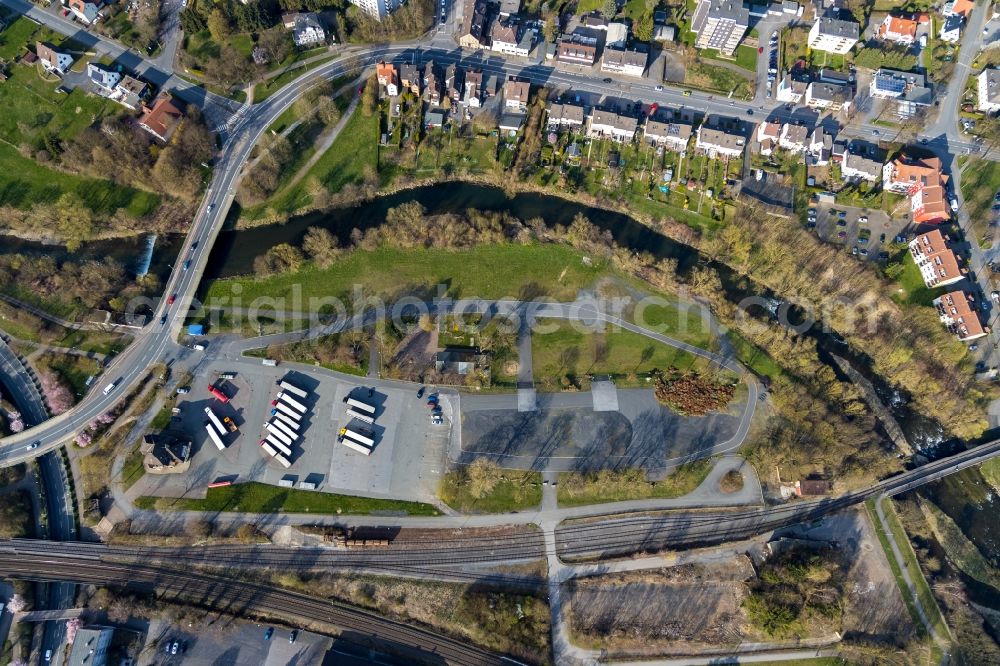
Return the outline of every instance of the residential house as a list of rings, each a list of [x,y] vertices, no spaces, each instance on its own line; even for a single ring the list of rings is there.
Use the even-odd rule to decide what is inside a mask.
[[[642,77],[645,70],[647,59],[647,54],[642,52],[605,48],[601,61],[601,72],[620,74],[637,77]]]
[[[87,76],[94,88],[94,92],[104,97],[109,97],[121,80],[121,74],[111,69],[95,63],[89,62],[87,68]]]
[[[463,90],[461,76],[461,72],[456,64],[452,63],[446,67],[444,77],[444,95],[451,100],[452,108],[455,108],[459,103],[461,99]]]
[[[977,77],[978,109],[987,113],[994,113],[1000,111],[1000,69],[987,68]]]
[[[877,70],[872,78],[869,92],[872,97],[883,99],[895,99],[897,103],[897,114],[904,118],[909,118],[916,114],[920,109],[931,105],[933,101],[932,91],[927,85],[925,76],[922,74],[885,69]]]
[[[523,127],[526,117],[526,113],[522,111],[515,112],[511,111],[504,111],[501,115],[498,124],[498,128],[502,131],[507,132],[512,136]]]
[[[594,109],[588,119],[587,136],[593,138],[608,138],[621,143],[633,141],[638,127],[638,119],[620,114],[616,112]]]
[[[855,79],[854,74],[845,73],[827,68],[821,68],[817,75],[816,80],[825,83],[830,83],[838,85],[848,85],[854,83]]]
[[[483,90],[483,74],[481,70],[469,70],[465,72],[462,100],[462,103],[471,108],[478,108],[481,106]]]
[[[121,78],[121,80],[109,96],[109,98],[134,111],[139,109],[144,100],[149,96],[149,86],[144,82],[127,75]]]
[[[184,115],[182,110],[176,105],[168,94],[161,94],[156,98],[151,106],[142,105],[143,112],[139,120],[139,126],[161,141],[167,142],[181,122]]]
[[[605,48],[625,49],[627,43],[629,31],[628,25],[620,22],[613,22],[608,24],[606,31],[605,44]]]
[[[806,148],[807,165],[816,166],[825,166],[829,164],[832,155],[833,141],[833,136],[824,131],[822,127],[817,127],[810,136]]]
[[[676,38],[676,28],[671,25],[655,25],[653,41],[665,43],[673,43]]]
[[[761,155],[770,156],[777,145],[779,139],[781,128],[781,124],[764,121],[758,124],[754,135],[758,145],[758,151]]]
[[[516,14],[519,12],[521,4],[521,0],[499,0],[498,14],[503,17],[508,17]]]
[[[429,61],[425,64],[422,83],[424,95],[429,103],[436,106],[440,103],[441,95],[440,82],[433,61]]]
[[[959,16],[967,20],[974,9],[975,5],[973,0],[950,0],[942,6],[942,14],[945,16]]]
[[[793,79],[790,74],[785,74],[778,83],[776,94],[776,101],[784,103],[792,103],[799,104],[805,95],[808,86],[808,82]]]
[[[942,295],[931,302],[937,308],[940,320],[961,341],[969,341],[985,336],[988,332],[983,326],[976,310],[974,296],[961,290],[957,290]]]
[[[69,657],[66,662],[67,666],[106,666],[108,662],[108,654],[113,638],[114,628],[96,625],[78,629],[75,633]]]
[[[488,45],[487,36],[487,0],[467,0],[464,9],[462,26],[459,32],[459,45],[465,48],[482,49]]]
[[[310,46],[324,43],[326,39],[326,34],[321,22],[319,15],[313,12],[297,12],[282,15],[283,25],[292,32],[293,42],[298,46]]]
[[[961,15],[953,14],[954,15],[945,16],[939,31],[939,38],[942,42],[949,43],[958,43],[961,37],[961,31],[964,21]]]
[[[399,82],[396,67],[392,64],[381,60],[376,65],[376,76],[379,84],[384,87],[388,96],[393,97],[399,95]]]
[[[947,189],[948,177],[942,173],[942,162],[938,157],[920,158],[911,158],[903,153],[895,159],[885,164],[882,171],[883,190],[909,195],[911,201],[912,221],[916,223],[935,224],[947,221],[952,217],[947,198]]]
[[[841,176],[844,181],[865,181],[873,183],[877,183],[881,180],[883,164],[880,160],[873,159],[863,154],[848,149],[844,153],[840,164]]]
[[[583,127],[585,120],[585,115],[583,106],[571,103],[562,103],[556,102],[549,105],[547,112],[547,127],[551,130],[557,130],[566,129],[572,131],[576,131]]]
[[[143,464],[146,472],[153,474],[174,474],[186,472],[189,468],[192,450],[191,441],[182,441],[164,433],[144,435],[140,448],[140,453],[144,455]]]
[[[781,148],[794,153],[801,153],[805,151],[808,141],[808,129],[800,125],[785,123],[781,128],[781,132],[778,140],[778,144]]]
[[[490,30],[491,48],[492,51],[508,55],[522,55],[517,53],[518,43],[518,24],[502,22],[500,18],[496,18],[493,22]]]
[[[691,22],[691,31],[697,34],[695,46],[700,49],[710,48],[719,50],[723,55],[732,56],[749,27],[750,13],[741,0],[699,0]]]
[[[746,140],[744,136],[731,130],[723,129],[704,123],[696,130],[695,150],[711,158],[728,159],[741,157],[745,148]]]
[[[829,16],[824,16],[817,19],[811,28],[808,37],[808,44],[811,49],[821,51],[843,55],[849,52],[858,41],[860,33],[860,27],[858,23]]]
[[[964,272],[960,266],[957,257],[947,244],[946,239],[938,228],[931,231],[917,236],[909,243],[909,250],[920,271],[926,286],[930,288],[944,286],[960,281],[964,276]]]
[[[595,63],[597,56],[597,46],[592,44],[584,43],[571,37],[568,39],[564,36],[557,47],[556,54],[556,58],[559,63],[591,67]]]
[[[74,59],[68,54],[57,51],[53,48],[41,42],[36,42],[36,54],[43,67],[46,71],[53,72],[61,75],[66,73],[74,63]]]
[[[97,4],[84,0],[68,0],[66,5],[76,18],[86,25],[90,25],[98,21],[101,17],[100,10]]]
[[[409,63],[402,63],[399,68],[401,85],[404,90],[408,90],[413,94],[419,97],[422,91],[422,78],[418,68],[415,64]]]
[[[435,353],[435,367],[438,373],[453,373],[461,375],[465,375],[475,370],[476,366],[486,358],[478,348],[448,347]]]
[[[686,150],[694,128],[691,124],[675,122],[664,122],[648,119],[644,125],[643,137],[647,144],[661,146],[673,152],[681,152]]]
[[[446,118],[446,113],[440,109],[432,108],[428,108],[424,116],[424,124],[426,129],[433,129],[442,127]]]
[[[849,109],[852,98],[852,90],[850,86],[819,82],[812,82],[807,86],[804,99],[807,106],[814,108],[826,109],[834,112],[844,109]]]
[[[505,82],[503,91],[504,99],[504,108],[516,111],[525,111],[529,101],[530,87],[530,83],[526,81],[521,81],[511,78]]]
[[[880,39],[906,45],[912,44],[916,39],[916,35],[918,27],[918,21],[913,19],[896,16],[890,14],[886,16],[883,21],[876,30],[876,34]]]

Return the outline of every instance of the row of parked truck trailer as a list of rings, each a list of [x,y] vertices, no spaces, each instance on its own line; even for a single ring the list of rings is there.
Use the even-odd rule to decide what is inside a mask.
[[[302,401],[308,400],[309,392],[297,387],[286,380],[280,380],[279,385],[280,390],[273,401],[269,417],[264,426],[266,433],[259,443],[263,450],[285,468],[291,467],[292,447],[302,434],[302,418],[309,410]]]
[[[367,456],[371,454],[375,444],[372,431],[366,427],[375,423],[376,407],[373,405],[348,395],[344,400],[347,406],[346,413],[349,420],[348,424],[341,429],[338,440],[341,444],[357,452]]]

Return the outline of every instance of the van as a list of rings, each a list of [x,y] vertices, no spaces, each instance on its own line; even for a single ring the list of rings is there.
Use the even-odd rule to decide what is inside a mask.
[[[261,363],[265,366],[274,367],[277,365],[277,361],[274,359],[263,359]]]
[[[108,395],[115,389],[116,385],[117,384],[113,382],[105,387],[103,390],[103,395],[107,396]]]

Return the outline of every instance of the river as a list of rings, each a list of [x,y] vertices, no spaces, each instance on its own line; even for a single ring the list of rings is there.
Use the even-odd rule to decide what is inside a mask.
[[[51,244],[25,240],[14,236],[0,235],[0,255],[21,254],[32,256],[50,256],[60,262],[68,261],[79,262],[94,260],[99,261],[110,258],[120,262],[129,274],[134,276],[146,270],[164,280],[169,276],[171,264],[176,260],[184,239],[183,234],[161,234],[157,235],[150,254],[150,233],[133,236],[95,241],[84,243],[78,250],[71,252],[63,245]]]

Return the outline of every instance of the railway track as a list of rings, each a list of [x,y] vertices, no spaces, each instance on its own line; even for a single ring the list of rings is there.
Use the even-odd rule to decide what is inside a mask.
[[[188,571],[179,571],[151,565],[108,563],[91,556],[65,555],[26,558],[19,554],[0,550],[0,570],[10,577],[44,581],[69,580],[73,582],[154,587],[165,598],[191,602],[238,616],[257,613],[289,620],[293,622],[337,626],[344,640],[396,653],[416,663],[449,664],[464,666],[515,664],[520,662],[475,647],[466,642],[391,620],[361,609],[265,585]]]

